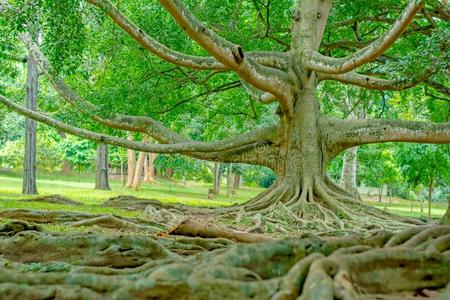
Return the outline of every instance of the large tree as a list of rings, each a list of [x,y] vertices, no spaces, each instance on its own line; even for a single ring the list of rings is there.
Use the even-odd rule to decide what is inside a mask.
[[[344,150],[364,144],[389,142],[450,143],[450,123],[436,123],[389,119],[339,120],[322,113],[316,93],[322,81],[334,81],[373,90],[399,91],[423,84],[438,94],[448,98],[448,88],[444,85],[448,59],[445,49],[448,42],[447,22],[449,17],[446,1],[383,1],[379,2],[315,0],[283,1],[261,5],[256,2],[236,5],[229,24],[223,26],[214,22],[216,15],[204,13],[210,11],[225,14],[218,3],[211,2],[215,9],[205,10],[206,2],[189,1],[190,7],[196,7],[197,13],[207,18],[208,24],[203,22],[181,0],[159,0],[160,4],[192,41],[193,54],[184,53],[188,47],[169,48],[132,21],[133,12],[139,17],[144,9],[156,10],[153,6],[137,0],[129,16],[107,0],[85,0],[90,4],[98,8],[140,45],[158,57],[180,68],[211,72],[208,76],[224,73],[236,74],[248,94],[264,106],[275,103],[277,120],[274,124],[218,141],[203,141],[193,140],[171,129],[148,115],[130,115],[128,110],[117,113],[113,110],[108,111],[87,100],[68,85],[59,72],[61,67],[56,68],[27,33],[20,33],[21,39],[61,97],[75,108],[103,125],[117,129],[147,134],[160,143],[148,144],[84,129],[64,123],[40,112],[35,112],[17,104],[5,96],[0,96],[0,102],[21,114],[74,135],[100,142],[145,152],[162,153],[178,153],[197,158],[214,161],[265,165],[277,172],[277,182],[268,190],[240,207],[231,207],[228,211],[260,212],[272,215],[279,209],[299,222],[312,216],[322,216],[329,225],[342,225],[338,218],[357,219],[356,215],[369,210],[354,199],[354,195],[334,184],[327,176],[327,166],[334,157]],[[238,25],[239,9],[252,12],[264,25],[262,39],[268,39],[275,42],[248,44],[249,49],[230,40],[235,39],[247,43],[235,33],[240,27],[243,34],[249,32]],[[78,1],[69,1],[72,6]],[[211,56],[200,55],[205,52]]]

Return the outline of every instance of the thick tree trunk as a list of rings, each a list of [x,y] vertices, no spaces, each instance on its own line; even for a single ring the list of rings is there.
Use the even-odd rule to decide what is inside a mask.
[[[104,144],[98,144],[97,147],[96,168],[96,172],[95,189],[104,190],[110,190],[108,166],[108,146]]]
[[[216,162],[214,164],[214,193],[215,195],[219,195],[220,193],[220,183],[221,179],[220,168],[220,163]]]
[[[134,178],[135,168],[135,151],[128,148],[127,153],[128,164],[127,168],[128,172],[127,177],[127,182],[126,187],[128,188],[132,186]],[[132,136],[129,136],[128,139],[131,140],[133,139]]]
[[[23,188],[22,190],[23,194],[38,194],[36,182],[36,140],[37,142],[36,122],[27,118],[25,125],[25,152],[24,159],[23,182]],[[38,83],[38,78],[39,76],[36,63],[32,55],[28,55],[27,66],[27,75],[26,88],[27,92],[26,99],[26,104],[27,108],[33,111],[37,111]]]
[[[241,182],[241,177],[240,173],[234,173],[233,185],[233,189],[237,190],[240,189],[241,184],[240,180]]]

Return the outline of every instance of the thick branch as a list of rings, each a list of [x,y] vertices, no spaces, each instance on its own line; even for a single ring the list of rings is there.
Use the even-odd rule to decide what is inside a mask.
[[[175,51],[158,42],[150,36],[126,17],[112,4],[108,1],[104,0],[85,0],[89,3],[103,10],[114,22],[131,36],[131,37],[148,50],[161,58],[176,65],[198,69],[216,69],[223,70],[228,68],[211,57],[204,57],[189,55]]]
[[[373,143],[392,142],[408,142],[421,143],[444,144],[450,143],[450,122],[444,123],[418,122],[414,121],[392,120],[373,119],[355,120],[348,121],[329,119],[326,128],[327,134],[335,144],[341,151],[348,148],[355,146]]]
[[[70,134],[83,138],[98,142],[126,148],[144,152],[163,153],[178,153],[205,152],[224,151],[263,141],[271,138],[276,130],[275,126],[261,129],[232,138],[225,140],[214,142],[197,142],[191,141],[169,144],[148,144],[133,141],[75,127],[59,121],[41,113],[33,111],[15,103],[11,100],[1,95],[0,96],[0,102],[16,112],[29,118],[48,125]]]
[[[413,19],[417,12],[421,10],[424,4],[424,0],[411,0],[399,18],[385,34],[372,43],[349,56],[341,58],[334,58],[323,55],[316,51],[309,49],[304,51],[303,59],[303,63],[308,67],[313,70],[326,73],[338,74],[348,72],[360,66],[372,61],[381,55],[392,46],[394,42],[398,39]]]
[[[228,68],[214,58],[212,57],[204,57],[184,54],[176,51],[162,44],[150,36],[119,11],[119,9],[110,2],[106,0],[84,0],[87,2],[103,10],[111,19],[114,22],[126,32],[137,42],[143,46],[152,53],[165,60],[176,65],[197,69],[205,69],[228,70]],[[264,65],[276,68],[284,68],[285,63],[285,59],[284,55],[280,54],[260,52],[250,52],[246,54],[263,65]]]
[[[241,47],[230,42],[218,36],[195,17],[184,5],[180,0],[160,0],[160,2],[173,17],[180,27],[196,42],[209,53],[226,66],[233,70],[244,80],[258,89],[273,94],[280,102],[281,106],[285,112],[290,112],[292,103],[292,87],[289,83],[290,81],[286,72],[277,69],[265,67],[246,54]]]

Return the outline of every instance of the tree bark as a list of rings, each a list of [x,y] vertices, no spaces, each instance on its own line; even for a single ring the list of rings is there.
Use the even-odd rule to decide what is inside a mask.
[[[215,195],[219,195],[220,193],[220,183],[221,179],[220,168],[220,163],[216,162],[214,164],[214,193]]]
[[[232,164],[231,162],[228,166],[227,175],[227,197],[230,198],[232,197],[233,183],[233,179],[232,174],[233,176],[232,169]]]
[[[150,182],[149,169],[149,155],[151,154],[146,154],[144,160],[144,177],[143,181],[144,183],[148,183]]]
[[[96,170],[95,189],[102,190],[110,190],[109,178],[108,165],[108,146],[104,144],[97,144]]]
[[[431,177],[429,182],[428,193],[428,218],[431,218],[431,213],[432,199],[433,183],[434,179],[435,178]]]
[[[155,171],[154,162],[156,158],[156,153],[149,153],[149,182],[151,183],[155,181]]]
[[[127,182],[126,187],[128,188],[132,186],[134,178],[135,170],[135,151],[130,149],[127,150],[128,167]],[[128,140],[132,140],[133,139],[131,135],[130,137],[129,135]]]
[[[358,193],[356,180],[357,162],[357,155],[358,147],[353,147],[346,150],[343,159],[343,165],[342,169],[340,185],[345,189],[352,193],[356,198],[360,199],[359,193]]]
[[[236,173],[238,172],[234,173],[233,185],[233,189],[237,190],[240,189],[241,183],[241,177],[240,173]]]
[[[446,211],[444,215],[440,221],[440,224],[445,225],[450,225],[450,194],[447,195],[448,201],[448,206]]]
[[[38,194],[36,182],[36,174],[37,164],[36,159],[37,125],[35,121],[27,118],[25,122],[25,150],[24,159],[23,182],[22,194]],[[27,92],[26,99],[26,107],[33,111],[37,111],[38,83],[39,76],[36,62],[30,53],[27,60],[27,75],[26,88]]]
[[[385,186],[381,185],[379,188],[379,203],[383,202],[382,201],[383,187]]]

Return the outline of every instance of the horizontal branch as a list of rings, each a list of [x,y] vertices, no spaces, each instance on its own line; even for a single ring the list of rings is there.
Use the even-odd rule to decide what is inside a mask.
[[[58,129],[64,132],[83,138],[98,142],[126,148],[144,152],[162,153],[166,153],[170,154],[175,153],[204,152],[224,151],[244,146],[262,142],[272,139],[277,127],[275,126],[268,127],[243,134],[232,138],[214,142],[203,142],[191,141],[168,144],[150,144],[133,141],[83,129],[59,121],[39,112],[36,112],[17,104],[3,95],[0,95],[0,102],[19,114],[34,120]]]
[[[328,119],[328,134],[341,151],[348,148],[355,146],[373,143],[396,142],[431,143],[432,144],[445,144],[450,143],[450,122],[443,123],[421,122],[414,121],[394,120],[373,119],[355,120],[342,120]]]
[[[411,0],[398,19],[385,34],[367,46],[361,49],[349,56],[341,58],[334,58],[323,55],[316,51],[309,49],[303,53],[303,63],[309,68],[319,72],[337,74],[345,73],[374,60],[381,55],[394,44],[395,41],[400,37],[403,32],[412,21],[414,17],[422,8],[424,4],[424,0]]]

